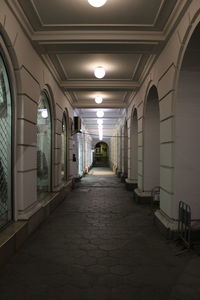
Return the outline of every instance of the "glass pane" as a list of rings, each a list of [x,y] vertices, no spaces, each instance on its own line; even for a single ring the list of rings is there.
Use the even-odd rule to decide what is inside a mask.
[[[66,118],[64,114],[62,124],[61,145],[61,179],[63,182],[67,180],[67,127]]]
[[[11,96],[9,84],[8,77],[3,60],[0,55],[0,229],[5,225],[11,220],[12,216],[12,212],[11,185]]]
[[[78,132],[77,136],[78,134],[78,147],[79,163],[79,175],[82,176],[83,174],[83,139],[82,137]]]
[[[37,184],[38,200],[43,199],[47,193],[51,191],[51,137],[52,133],[51,128],[51,117],[49,103],[46,94],[42,92],[39,102],[38,106],[37,121]]]

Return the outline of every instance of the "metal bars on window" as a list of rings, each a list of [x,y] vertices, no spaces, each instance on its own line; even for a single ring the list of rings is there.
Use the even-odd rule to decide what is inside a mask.
[[[11,131],[11,97],[9,84],[8,77],[5,66],[3,60],[0,55],[0,229],[6,225],[11,219],[12,212],[11,201]]]

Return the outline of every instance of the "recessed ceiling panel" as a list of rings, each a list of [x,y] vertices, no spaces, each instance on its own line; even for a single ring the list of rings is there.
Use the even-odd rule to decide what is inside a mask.
[[[132,79],[135,73],[139,62],[142,56],[138,54],[59,54],[57,57],[61,65],[63,70],[65,71],[66,79],[72,80],[77,79],[75,80],[86,79],[96,79],[94,75],[94,69],[99,66],[104,67],[106,71],[106,75],[103,79]]]
[[[111,136],[114,130],[115,126],[117,126],[124,115],[124,109],[112,109],[108,108],[110,109],[103,109],[104,113],[103,122],[103,130],[104,136],[106,135]],[[86,128],[90,133],[99,135],[98,134],[98,128],[96,112],[99,110],[97,109],[77,109],[77,111],[81,118]]]
[[[121,91],[73,91],[75,98],[76,96],[77,101],[81,103],[85,103],[92,102],[93,105],[96,96],[99,96],[103,98],[103,102],[102,104],[110,103],[113,102],[118,103],[122,102],[122,104],[125,100],[127,95],[127,92]]]
[[[162,0],[108,0],[104,6],[100,8],[95,8],[90,5],[87,0],[56,0],[52,1],[46,0],[19,0],[23,7],[28,8],[28,2],[30,2],[34,8],[35,13],[40,20],[43,25],[47,25],[80,24],[137,24],[152,25],[155,21],[164,1]],[[169,1],[173,3],[173,0]]]

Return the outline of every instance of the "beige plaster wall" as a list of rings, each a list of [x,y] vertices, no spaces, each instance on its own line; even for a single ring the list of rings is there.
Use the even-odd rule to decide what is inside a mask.
[[[170,37],[165,47],[151,68],[140,89],[136,94],[129,106],[127,117],[130,123],[133,108],[136,107],[138,114],[138,185],[141,190],[143,190],[144,180],[148,180],[144,176],[144,107],[148,91],[152,85],[156,86],[158,90],[160,114],[160,182],[161,190],[160,209],[168,216],[173,219],[177,219],[178,214],[177,205],[179,199],[175,195],[175,185],[178,179],[175,176],[175,153],[176,136],[175,125],[176,114],[175,105],[177,98],[177,89],[179,72],[183,55],[188,43],[190,37],[194,29],[200,20],[200,0],[193,0],[187,11],[178,25],[174,32]],[[194,206],[199,209],[195,214],[195,218],[200,219],[200,201]],[[129,177],[131,172],[131,156],[129,151]],[[130,126],[128,126],[129,135],[130,137]],[[130,139],[129,141],[129,149],[130,147]]]
[[[0,1],[0,30],[4,41],[5,47],[10,54],[12,62],[12,70],[8,71],[12,73],[16,79],[16,83],[13,94],[13,99],[16,118],[14,142],[15,142],[14,153],[14,164],[15,186],[14,196],[15,208],[15,219],[18,219],[18,212],[23,213],[29,210],[34,210],[34,207],[38,205],[36,191],[37,178],[36,177],[36,149],[37,137],[36,133],[37,113],[37,106],[41,91],[45,88],[49,94],[53,116],[53,158],[52,173],[53,183],[52,190],[55,191],[59,190],[61,186],[60,173],[60,161],[61,133],[63,112],[67,109],[69,117],[73,117],[73,110],[66,97],[60,89],[56,81],[45,64],[37,54],[15,17],[11,12],[4,1]],[[72,140],[69,134],[69,154],[68,159],[70,165],[72,160],[71,147]],[[71,170],[69,170],[70,175],[73,176]]]

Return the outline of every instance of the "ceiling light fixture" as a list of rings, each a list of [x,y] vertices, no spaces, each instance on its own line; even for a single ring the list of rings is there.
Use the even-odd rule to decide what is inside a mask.
[[[95,101],[97,104],[101,104],[103,101],[102,97],[98,96],[95,97]]]
[[[103,138],[103,125],[98,125],[99,136],[99,140],[102,140]]]
[[[101,79],[105,76],[105,69],[102,67],[100,66],[96,68],[95,67],[94,74],[96,78]]]
[[[98,125],[103,125],[103,119],[98,119],[97,122]]]
[[[88,0],[88,2],[91,6],[96,7],[100,7],[104,5],[107,1],[108,0]]]
[[[98,118],[102,118],[104,115],[104,114],[103,110],[98,110],[96,114]]]
[[[42,118],[44,118],[44,119],[48,118],[48,113],[47,109],[43,108],[44,109],[39,109],[39,110],[41,113]]]

